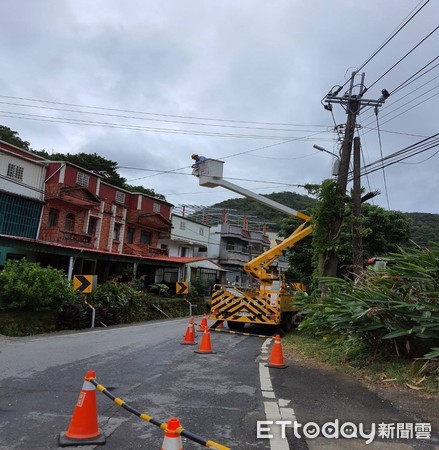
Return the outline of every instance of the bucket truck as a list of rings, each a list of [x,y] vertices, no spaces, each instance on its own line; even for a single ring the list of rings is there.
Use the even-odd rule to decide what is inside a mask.
[[[280,325],[284,330],[288,331],[295,319],[297,308],[294,304],[294,292],[291,285],[287,284],[283,276],[279,274],[273,266],[274,262],[287,250],[291,248],[299,241],[309,235],[313,231],[309,216],[229,182],[223,178],[223,161],[212,159],[207,159],[200,164],[198,173],[199,185],[212,188],[220,186],[239,194],[257,201],[267,206],[304,221],[293,233],[279,244],[256,257],[244,265],[244,271],[251,275],[258,283],[258,288],[242,288],[234,286],[215,285],[212,295],[209,319],[219,322],[226,320],[230,329],[241,329],[248,323],[263,325]]]

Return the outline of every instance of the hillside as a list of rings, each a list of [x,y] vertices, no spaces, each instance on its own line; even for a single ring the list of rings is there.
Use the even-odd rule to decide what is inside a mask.
[[[419,245],[427,245],[430,241],[439,242],[439,214],[421,213],[415,212],[417,213],[405,213],[411,221],[411,228],[412,240]]]
[[[242,198],[236,198],[217,203],[210,207],[215,208],[234,209],[240,214],[251,216],[256,216],[270,225],[269,229],[276,230],[276,226],[270,224],[275,224],[285,216],[275,210],[265,206],[253,200]],[[411,220],[411,239],[419,245],[423,246],[428,244],[431,241],[439,242],[439,214],[421,213],[417,212],[415,213],[403,213]],[[316,200],[308,196],[290,192],[279,192],[266,195],[266,197],[297,210],[309,214]]]
[[[234,198],[212,205],[211,208],[223,208],[227,210],[235,210],[240,214],[257,217],[266,223],[271,225],[268,227],[273,230],[278,230],[276,224],[283,218],[287,217],[287,216],[273,209],[259,203],[254,200],[243,198]],[[291,192],[280,192],[264,195],[272,200],[294,209],[305,213],[310,212],[311,209],[316,200],[310,197]]]

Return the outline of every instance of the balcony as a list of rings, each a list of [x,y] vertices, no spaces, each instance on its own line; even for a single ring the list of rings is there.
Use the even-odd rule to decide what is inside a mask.
[[[60,230],[56,228],[42,228],[40,234],[40,239],[47,242],[55,242],[63,245],[70,246],[79,246],[87,248],[93,248],[95,237],[89,234],[81,233],[77,233],[70,231],[64,230]]]

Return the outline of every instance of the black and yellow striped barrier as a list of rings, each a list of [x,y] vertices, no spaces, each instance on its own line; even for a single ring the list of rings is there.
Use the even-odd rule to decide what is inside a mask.
[[[228,329],[218,328],[214,328],[212,327],[208,330],[222,333],[235,334],[247,336],[263,338],[267,339],[268,338],[274,339],[274,336],[272,336],[257,334],[242,332]]]
[[[101,392],[108,397],[118,405],[141,419],[150,423],[160,428],[165,431],[167,427],[167,423],[162,423],[156,420],[148,414],[140,412],[121,399],[111,394],[104,386],[100,384],[93,377],[89,381]],[[197,435],[186,430],[182,427],[181,427],[174,431],[180,435],[205,447],[220,450],[230,450],[230,448],[215,442],[211,440],[207,440]]]

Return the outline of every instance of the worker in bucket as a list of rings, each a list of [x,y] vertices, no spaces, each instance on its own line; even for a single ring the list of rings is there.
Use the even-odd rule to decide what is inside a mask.
[[[193,170],[192,171],[192,175],[199,177],[199,170],[200,164],[206,161],[206,157],[200,155],[196,153],[195,153],[191,155],[191,158],[194,160],[194,164],[191,166]]]

